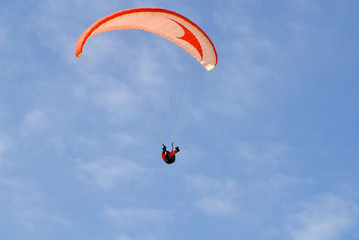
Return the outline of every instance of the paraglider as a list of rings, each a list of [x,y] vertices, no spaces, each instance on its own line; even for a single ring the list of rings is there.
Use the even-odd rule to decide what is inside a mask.
[[[205,32],[194,23],[178,13],[164,9],[156,8],[134,8],[113,13],[99,20],[93,24],[81,35],[76,44],[75,55],[78,59],[82,56],[83,48],[87,40],[91,37],[97,34],[108,31],[121,30],[138,29],[148,31],[163,37],[174,43],[182,48],[194,57],[198,61],[209,71],[215,67],[217,63],[217,54],[212,42]]]
[[[180,150],[178,146],[174,149],[173,148],[173,144],[172,142],[172,147],[171,152],[167,151],[166,147],[163,143],[162,151],[162,155],[161,153],[162,159],[163,159],[165,163],[170,164],[174,163],[175,161],[175,156]]]
[[[169,10],[157,8],[134,8],[116,12],[108,15],[95,22],[83,32],[77,42],[75,50],[75,56],[79,59],[82,55],[84,46],[88,39],[93,36],[100,33],[109,31],[137,29],[150,32],[160,36],[172,42],[183,49],[196,59],[207,71],[212,70],[217,64],[217,53],[212,42],[205,32],[193,22],[187,18],[175,12]],[[173,138],[172,140],[172,151],[168,152],[162,140],[163,149],[162,154],[163,160],[169,164],[173,163],[175,160],[175,155],[179,152],[179,148],[177,147],[173,150]]]

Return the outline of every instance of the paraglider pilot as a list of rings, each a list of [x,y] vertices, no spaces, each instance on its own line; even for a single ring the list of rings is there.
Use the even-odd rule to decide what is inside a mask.
[[[172,143],[172,148],[171,152],[167,151],[166,147],[163,143],[162,146],[163,144],[162,151],[162,159],[163,159],[165,163],[170,164],[174,163],[175,161],[175,154],[179,152],[180,150],[178,146],[174,149],[173,150],[173,145]]]

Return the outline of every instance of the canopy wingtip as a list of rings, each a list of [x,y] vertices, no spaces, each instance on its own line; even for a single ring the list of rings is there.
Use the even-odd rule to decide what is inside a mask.
[[[78,58],[78,59],[82,57],[82,52],[75,57]]]
[[[211,71],[215,66],[215,65],[210,64],[205,67],[207,71]]]

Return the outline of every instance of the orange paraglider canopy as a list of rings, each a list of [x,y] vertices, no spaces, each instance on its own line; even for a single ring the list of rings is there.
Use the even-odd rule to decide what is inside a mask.
[[[79,59],[82,55],[83,46],[90,37],[103,32],[118,30],[138,29],[148,31],[163,37],[181,47],[201,63],[208,71],[214,68],[217,63],[217,54],[214,45],[205,32],[194,23],[180,14],[165,9],[153,8],[134,8],[113,13],[99,20],[90,26],[80,37],[76,44],[75,55]]]

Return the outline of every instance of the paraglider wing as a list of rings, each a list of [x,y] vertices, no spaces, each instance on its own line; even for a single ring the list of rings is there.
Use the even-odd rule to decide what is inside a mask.
[[[191,21],[179,14],[168,10],[156,8],[136,8],[121,11],[111,14],[99,20],[89,27],[80,37],[77,43],[75,51],[75,56],[79,59],[82,55],[83,46],[90,37],[100,33],[108,31],[132,29],[138,29],[148,31],[163,37],[171,41],[181,47],[196,59],[209,71],[215,67],[217,63],[217,54],[214,45],[204,31]]]

